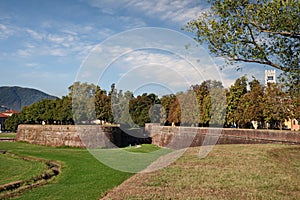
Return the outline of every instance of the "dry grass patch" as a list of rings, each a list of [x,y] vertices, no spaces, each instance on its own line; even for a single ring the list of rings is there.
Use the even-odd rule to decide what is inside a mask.
[[[141,174],[137,174],[107,194],[105,199],[300,199],[300,146],[273,145],[217,145],[207,157],[199,160],[198,155],[200,147],[188,149],[184,156],[169,166],[162,170],[151,173]]]

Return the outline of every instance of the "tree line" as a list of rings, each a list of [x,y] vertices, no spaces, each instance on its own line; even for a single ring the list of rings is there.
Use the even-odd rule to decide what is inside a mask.
[[[185,92],[180,92],[159,97],[152,93],[139,95],[135,97],[132,92],[128,91],[124,92],[115,88],[115,84],[111,84],[111,90],[107,91],[93,84],[76,82],[69,88],[69,95],[53,100],[44,99],[29,106],[23,108],[20,114],[15,114],[6,120],[5,125],[7,130],[16,131],[18,124],[88,124],[95,123],[96,120],[101,123],[119,124],[128,128],[141,127],[150,122],[168,126],[173,125],[209,127],[224,127],[253,128],[253,121],[260,128],[276,128],[280,129],[284,128],[284,120],[295,119],[300,120],[300,102],[299,93],[290,90],[282,84],[269,84],[265,87],[256,78],[250,81],[244,76],[237,79],[231,87],[225,89],[220,81],[210,80],[206,80],[199,84],[193,85]]]

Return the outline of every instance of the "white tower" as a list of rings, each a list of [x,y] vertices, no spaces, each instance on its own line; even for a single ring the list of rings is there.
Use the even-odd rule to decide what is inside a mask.
[[[267,85],[269,83],[276,83],[276,71],[274,70],[265,70],[265,85]]]

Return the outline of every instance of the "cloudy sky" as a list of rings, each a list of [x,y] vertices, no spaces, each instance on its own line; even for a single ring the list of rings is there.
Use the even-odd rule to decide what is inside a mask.
[[[101,88],[109,90],[111,84],[116,82],[117,88],[134,91],[136,94],[144,92],[156,92],[160,94],[175,92],[188,89],[189,85],[199,83],[207,79],[216,79],[222,81],[227,88],[238,77],[245,74],[249,77],[254,76],[259,79],[263,79],[264,67],[246,66],[240,71],[236,71],[230,66],[220,72],[219,68],[222,64],[222,59],[211,58],[204,47],[198,46],[191,40],[193,35],[180,30],[188,21],[195,18],[208,8],[206,1],[182,0],[178,1],[170,0],[122,0],[118,1],[104,0],[0,0],[0,86],[18,86],[34,88],[59,97],[68,94],[68,87],[75,81],[86,81],[99,84]]]

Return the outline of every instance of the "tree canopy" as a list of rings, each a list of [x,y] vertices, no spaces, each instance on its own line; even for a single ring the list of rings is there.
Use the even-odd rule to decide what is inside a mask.
[[[196,41],[207,44],[210,51],[214,56],[222,57],[226,58],[229,63],[242,62],[256,63],[271,66],[280,70],[290,73],[299,77],[300,69],[300,1],[296,0],[208,0],[211,4],[211,9],[203,13],[197,18],[187,23],[185,30],[190,31],[196,34]]]
[[[98,119],[103,123],[110,123],[119,124],[123,127],[131,129],[141,127],[150,122],[157,123],[164,125],[176,125],[210,127],[229,127],[252,128],[251,122],[256,121],[259,128],[284,128],[284,120],[295,119],[300,120],[300,100],[299,96],[291,96],[289,91],[284,90],[280,84],[269,84],[265,87],[256,79],[249,82],[244,76],[237,79],[229,89],[225,89],[220,81],[205,80],[201,83],[191,86],[189,90],[173,94],[165,95],[159,98],[156,94],[151,93],[149,94],[145,93],[136,97],[129,91],[118,90],[112,84],[111,91],[107,92],[99,87],[92,84],[76,82],[69,87],[70,93],[66,96],[52,100],[45,99],[31,105],[23,108],[20,114],[13,115],[5,121],[5,126],[7,130],[15,131],[20,123],[30,124],[70,124],[95,123]]]

